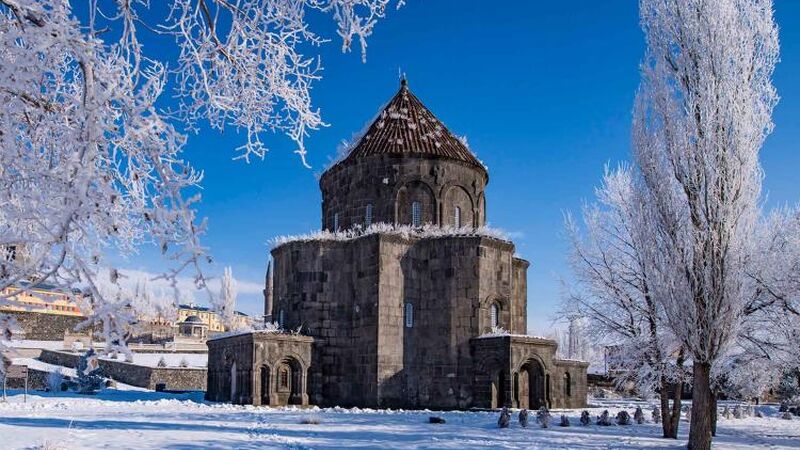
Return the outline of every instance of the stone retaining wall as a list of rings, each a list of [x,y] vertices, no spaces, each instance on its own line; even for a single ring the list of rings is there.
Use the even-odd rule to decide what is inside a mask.
[[[164,368],[144,366],[118,361],[101,360],[100,364],[105,376],[122,383],[149,389],[156,389],[157,385],[164,384],[166,390],[182,390],[205,391],[207,382],[207,370],[203,368]],[[43,350],[39,359],[44,362],[73,368],[77,366],[80,355],[71,353],[48,350]]]
[[[74,331],[77,325],[84,321],[86,318],[82,316],[71,316],[41,313],[26,311],[4,313],[15,318],[16,321],[25,334],[24,338],[29,340],[58,341],[63,340],[65,331]]]
[[[47,386],[47,382],[46,382],[49,372],[37,370],[37,369],[28,368],[28,391],[41,390],[45,390]],[[25,378],[11,378],[7,380],[6,387],[8,389],[24,389],[25,385]],[[2,378],[0,378],[0,389],[2,389]]]

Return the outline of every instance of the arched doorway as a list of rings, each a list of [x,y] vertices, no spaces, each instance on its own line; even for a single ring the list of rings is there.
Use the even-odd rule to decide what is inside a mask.
[[[265,365],[260,368],[260,405],[270,405],[271,383],[270,370],[269,366]]]
[[[230,400],[232,403],[236,403],[237,389],[237,372],[236,363],[237,362],[233,361],[230,367]]]
[[[276,393],[279,404],[299,405],[303,405],[304,381],[304,372],[302,366],[296,359],[290,357],[282,360],[278,365],[276,371]]]
[[[500,408],[506,405],[505,372],[503,369],[496,371],[492,377],[491,392],[491,408]]]
[[[521,366],[520,371],[524,382],[522,387],[527,395],[520,395],[521,408],[526,406],[530,409],[538,409],[549,404],[548,399],[549,393],[547,392],[545,371],[543,366],[538,360],[530,359]]]

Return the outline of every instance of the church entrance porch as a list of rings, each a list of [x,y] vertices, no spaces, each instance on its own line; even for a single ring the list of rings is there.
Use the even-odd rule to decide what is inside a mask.
[[[548,382],[543,364],[537,358],[531,358],[524,363],[515,374],[519,382],[515,387],[518,391],[515,397],[517,404],[517,408],[538,409],[544,406],[550,407],[549,394],[546,383]]]
[[[208,340],[209,352],[208,383],[206,399],[212,401],[222,401],[243,404],[278,406],[289,405],[308,405],[308,375],[311,359],[312,337],[272,332],[260,332],[256,331]]]
[[[552,340],[523,335],[512,335],[496,335],[474,338],[470,341],[473,360],[473,406],[480,408],[500,408],[504,406],[536,410],[542,407],[553,408],[576,408],[585,407],[586,399],[586,370],[589,363],[556,359],[555,354],[557,344]]]

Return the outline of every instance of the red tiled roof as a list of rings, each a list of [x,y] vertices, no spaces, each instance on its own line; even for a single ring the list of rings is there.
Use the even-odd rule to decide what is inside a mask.
[[[480,162],[460,139],[452,134],[441,121],[434,116],[408,88],[406,80],[402,80],[400,89],[381,112],[342,162],[365,156],[377,154],[394,154],[427,155],[449,158],[467,163],[485,171],[484,165]]]

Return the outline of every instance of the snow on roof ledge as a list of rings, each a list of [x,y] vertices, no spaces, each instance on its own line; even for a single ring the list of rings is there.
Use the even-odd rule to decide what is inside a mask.
[[[385,234],[409,238],[434,238],[457,237],[486,237],[511,242],[507,234],[502,230],[489,227],[467,228],[440,227],[435,225],[427,225],[420,227],[413,227],[409,225],[397,225],[385,223],[376,223],[364,229],[356,228],[334,232],[325,230],[318,231],[305,234],[282,236],[275,238],[270,242],[273,249],[289,243],[298,242],[326,241],[331,242],[343,242],[352,240],[362,237],[377,234]]]
[[[276,323],[266,324],[263,328],[245,328],[216,334],[208,338],[207,341],[217,340],[247,334],[290,334],[284,330]]]
[[[482,334],[476,338],[481,339],[501,337],[510,337],[529,338],[541,340],[553,341],[553,339],[542,336],[531,335],[525,334],[515,334],[508,331],[503,328],[499,327],[493,327],[490,331]]]

